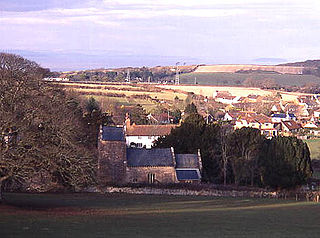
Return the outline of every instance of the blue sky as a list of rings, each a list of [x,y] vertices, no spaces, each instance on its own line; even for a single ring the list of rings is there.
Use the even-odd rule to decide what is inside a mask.
[[[103,67],[171,65],[178,61],[190,64],[234,64],[241,63],[274,64],[285,62],[320,58],[320,0],[314,0],[191,0],[66,0],[0,0],[0,51],[18,53],[54,70],[66,70]]]

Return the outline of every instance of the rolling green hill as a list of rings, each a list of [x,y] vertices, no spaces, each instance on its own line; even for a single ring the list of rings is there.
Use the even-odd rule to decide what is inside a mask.
[[[201,85],[219,85],[242,86],[248,84],[248,79],[252,79],[259,87],[264,86],[266,83],[278,85],[282,87],[287,86],[297,86],[299,87],[304,86],[307,84],[320,84],[320,78],[312,75],[291,75],[287,74],[265,73],[195,73],[191,73],[181,74],[181,78],[180,82],[186,84],[193,84],[196,77],[196,82]]]

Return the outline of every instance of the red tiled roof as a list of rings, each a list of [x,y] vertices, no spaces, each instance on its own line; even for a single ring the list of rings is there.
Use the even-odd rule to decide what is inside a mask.
[[[172,129],[178,126],[176,125],[171,125],[173,124],[169,125],[132,125],[126,128],[126,135],[131,136],[164,136],[170,134],[171,130]]]
[[[301,127],[301,125],[296,122],[292,120],[288,121],[282,121],[283,124],[290,130],[300,129]]]

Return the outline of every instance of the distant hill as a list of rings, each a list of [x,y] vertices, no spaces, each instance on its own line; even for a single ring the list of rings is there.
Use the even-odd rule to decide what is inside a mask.
[[[300,62],[288,63],[284,64],[280,64],[279,66],[283,66],[298,67],[304,67],[303,74],[308,75],[313,75],[319,77],[320,77],[320,60],[308,60],[306,61]]]
[[[298,62],[282,64],[277,65],[279,66],[290,66],[303,67],[320,68],[320,60],[306,60],[308,61]]]

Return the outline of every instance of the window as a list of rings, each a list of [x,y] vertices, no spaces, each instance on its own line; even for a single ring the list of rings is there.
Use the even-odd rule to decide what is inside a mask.
[[[142,148],[142,143],[136,143],[137,147],[138,148]]]
[[[152,184],[155,183],[155,174],[153,173],[148,173],[147,177],[148,179],[148,183]]]

